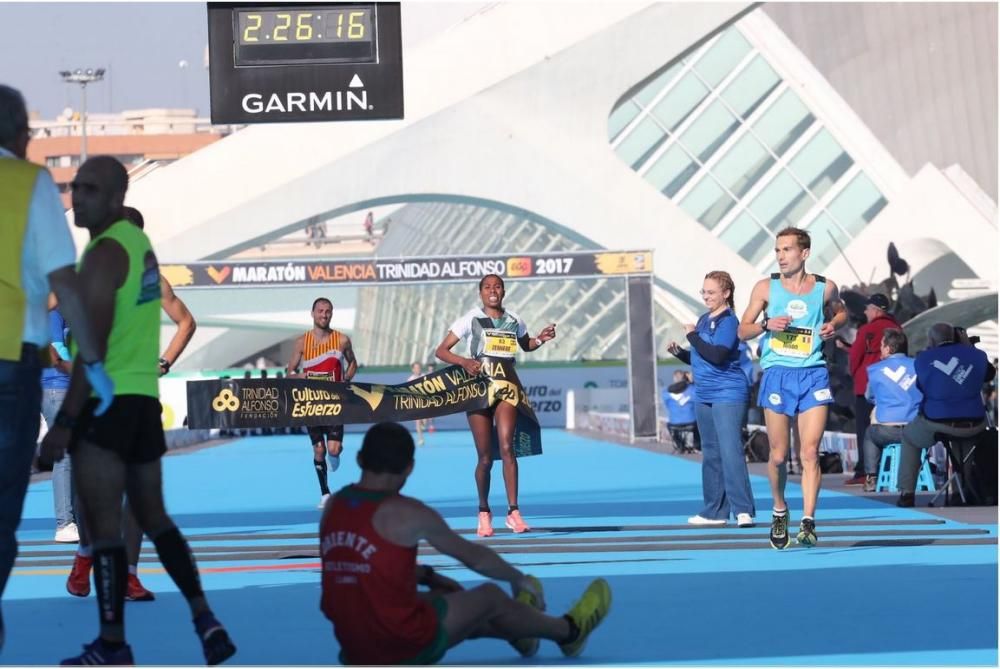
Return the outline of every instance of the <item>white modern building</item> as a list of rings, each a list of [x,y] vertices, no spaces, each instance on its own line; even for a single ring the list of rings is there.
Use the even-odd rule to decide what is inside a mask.
[[[133,183],[128,202],[142,210],[162,263],[228,259],[322,221],[360,220],[366,210],[392,207],[392,224],[375,253],[402,256],[629,248],[654,250],[657,339],[678,338],[700,311],[699,289],[705,272],[723,268],[733,275],[741,308],[753,282],[773,270],[773,233],[790,224],[806,228],[814,238],[810,268],[847,287],[887,277],[887,245],[894,241],[921,293],[933,288],[940,304],[997,290],[997,5],[981,3],[812,4],[514,2],[482,6],[465,20],[404,53],[405,120],[375,122],[249,126]],[[321,291],[335,301],[335,325],[352,335],[361,362],[398,365],[428,357],[452,319],[478,302],[474,286],[430,285],[409,287],[180,290],[202,326],[178,368],[221,368],[274,348],[309,326],[308,306]],[[549,360],[624,359],[624,289],[612,280],[511,283],[507,301],[534,329],[555,320],[564,335],[536,357]],[[996,303],[973,323],[996,351]]]

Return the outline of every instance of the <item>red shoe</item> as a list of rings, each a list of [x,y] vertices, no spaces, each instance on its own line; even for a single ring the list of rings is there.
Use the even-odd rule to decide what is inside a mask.
[[[66,588],[70,595],[81,597],[85,597],[89,596],[91,589],[91,574],[93,563],[93,557],[85,557],[76,553],[71,571],[66,583]]]
[[[125,598],[128,601],[151,601],[155,600],[155,595],[144,587],[139,580],[137,575],[129,573],[127,581],[127,588]]]
[[[857,474],[857,473],[845,479],[844,485],[863,485],[866,480],[866,475],[863,473]]]

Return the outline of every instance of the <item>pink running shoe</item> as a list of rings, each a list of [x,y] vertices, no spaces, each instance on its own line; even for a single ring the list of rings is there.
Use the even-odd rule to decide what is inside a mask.
[[[516,509],[507,515],[505,525],[515,533],[523,533],[531,530],[531,528],[525,523],[518,510]]]
[[[493,536],[494,532],[492,525],[492,516],[491,512],[479,512],[478,517],[478,522],[477,535],[483,537],[488,537]]]

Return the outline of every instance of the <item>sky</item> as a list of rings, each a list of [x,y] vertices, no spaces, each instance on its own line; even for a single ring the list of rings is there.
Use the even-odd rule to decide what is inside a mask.
[[[53,119],[68,107],[81,108],[81,86],[64,84],[58,71],[92,67],[107,69],[104,81],[87,85],[87,110],[91,114],[156,107],[193,108],[203,117],[209,116],[209,81],[204,59],[208,40],[206,2],[69,2],[0,2],[0,82],[20,89],[31,112],[37,112],[42,119]],[[406,2],[402,4],[403,52],[436,33],[492,3],[472,2]]]

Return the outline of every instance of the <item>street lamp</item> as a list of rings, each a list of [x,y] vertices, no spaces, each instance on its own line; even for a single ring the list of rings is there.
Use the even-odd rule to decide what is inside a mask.
[[[105,69],[95,69],[91,68],[83,69],[78,68],[72,71],[59,71],[65,83],[78,83],[81,85],[82,97],[82,109],[81,113],[82,125],[82,136],[80,162],[82,164],[87,158],[87,140],[86,127],[87,115],[86,88],[88,83],[98,82],[102,80],[105,73]]]

